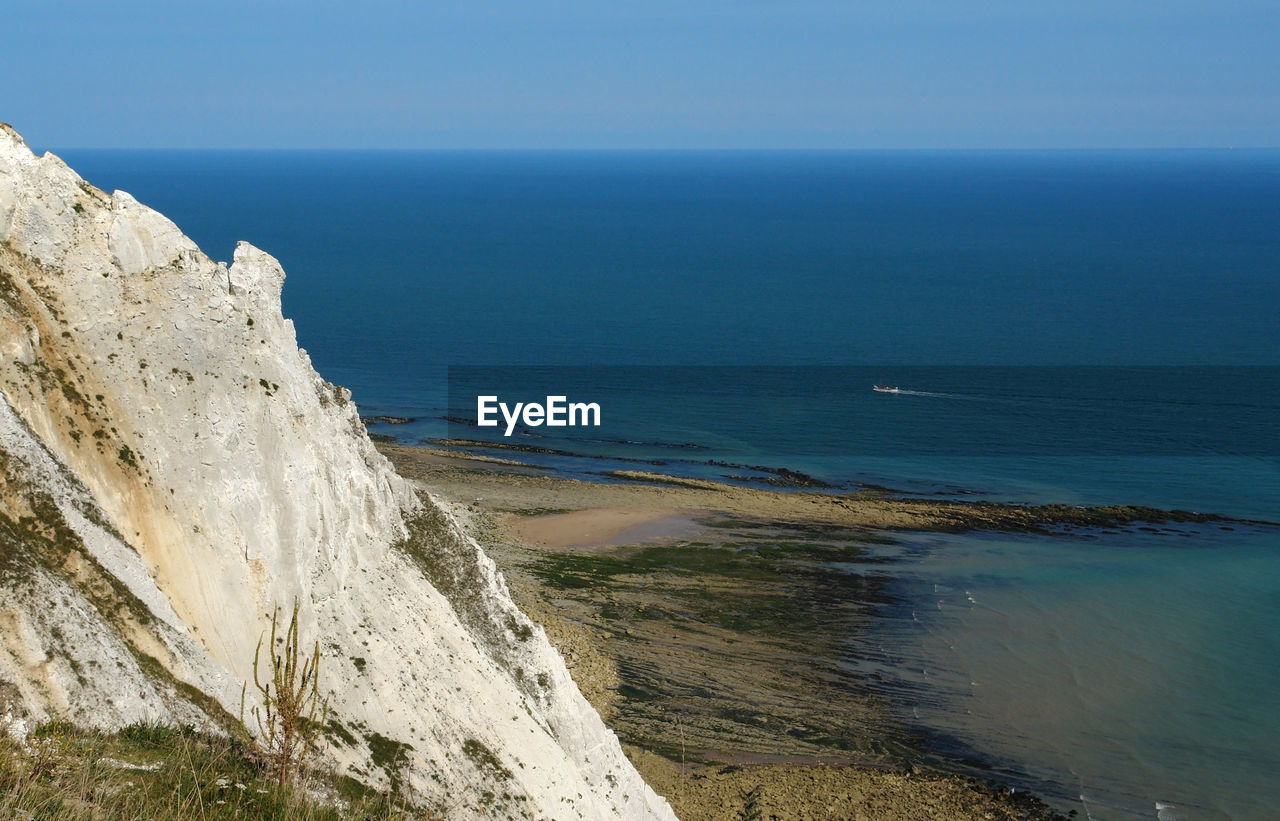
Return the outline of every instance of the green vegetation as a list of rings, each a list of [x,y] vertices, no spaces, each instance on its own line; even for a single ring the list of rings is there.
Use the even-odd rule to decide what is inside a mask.
[[[250,747],[240,740],[213,736],[192,730],[149,725],[132,725],[112,734],[77,729],[61,721],[40,726],[22,743],[0,735],[0,818],[26,818],[53,821],[154,821],[256,819],[263,821],[381,821],[432,817],[410,814],[403,807],[347,778],[323,780],[311,775],[305,789],[281,788]],[[322,802],[316,795],[331,796]]]
[[[539,557],[533,566],[534,572],[544,581],[558,588],[591,588],[611,577],[645,574],[662,571],[693,579],[705,578],[708,574],[740,580],[770,582],[814,575],[814,562],[863,562],[867,561],[864,547],[859,544],[836,544],[770,539],[755,541],[728,542],[715,545],[704,542],[684,542],[679,544],[624,548],[606,553],[552,553]]]
[[[126,445],[121,445],[118,451],[118,459],[125,464],[135,469],[138,467],[136,457],[130,448]]]
[[[527,641],[533,637],[533,629],[527,624],[518,623],[514,618],[508,616],[505,621],[507,629],[515,636],[518,641]]]
[[[533,638],[535,632],[531,625],[494,599],[490,581],[477,548],[432,500],[424,494],[421,509],[406,520],[408,537],[396,544],[396,548],[412,559],[429,582],[448,600],[459,619],[491,659],[510,674],[515,684],[535,701],[545,697],[545,686],[537,683],[543,676],[535,671],[522,671],[520,661],[526,652],[522,644]]]
[[[492,751],[480,741],[474,738],[468,738],[463,745],[463,751],[478,767],[492,771],[495,775],[508,779],[512,777],[510,770],[506,768]]]
[[[277,638],[279,607],[273,612],[268,651],[271,668],[271,677],[265,681],[259,670],[262,641],[260,637],[254,659],[254,683],[262,702],[250,710],[259,731],[267,768],[274,774],[280,789],[287,788],[314,749],[328,712],[328,702],[320,702],[318,684],[320,665],[318,640],[309,658],[302,655],[298,625],[300,603],[295,599],[290,622],[283,639]],[[241,722],[249,729],[244,717],[244,701],[247,683],[242,691]]]
[[[366,739],[374,765],[382,769],[389,779],[391,795],[399,795],[403,788],[403,770],[408,764],[408,751],[412,749],[411,745],[388,738],[376,732],[370,732]]]
[[[482,643],[491,658],[514,674],[512,659],[518,656],[518,642],[532,635],[528,626],[522,631],[519,624],[509,616],[501,617],[487,598],[489,584],[476,549],[429,498],[422,497],[422,510],[406,520],[409,536],[395,546],[412,558],[429,582],[448,599],[458,617]]]
[[[868,699],[844,698],[859,673],[828,664],[824,659],[844,658],[850,640],[889,594],[884,573],[885,552],[870,549],[867,534],[843,527],[716,518],[717,527],[699,535],[705,540],[548,552],[528,557],[521,566],[540,581],[550,601],[568,600],[567,611],[589,614],[586,621],[606,637],[618,678],[613,728],[623,740],[675,761],[702,761],[702,751],[726,749],[785,755],[866,755],[873,760],[898,761],[881,740],[879,709]],[[812,694],[798,701],[793,692]]]
[[[331,716],[325,726],[324,731],[326,736],[334,743],[351,747],[357,745],[358,741],[354,735],[335,717]]]
[[[598,613],[605,622],[664,621],[681,630],[695,623],[772,639],[795,635],[811,640],[832,623],[855,618],[859,611],[885,599],[877,575],[866,572],[880,561],[867,555],[862,545],[846,543],[815,543],[772,538],[712,544],[698,542],[623,548],[603,553],[545,554],[529,566],[535,576],[554,589],[595,600]],[[599,595],[601,590],[620,591],[662,589],[663,597],[639,602]]]

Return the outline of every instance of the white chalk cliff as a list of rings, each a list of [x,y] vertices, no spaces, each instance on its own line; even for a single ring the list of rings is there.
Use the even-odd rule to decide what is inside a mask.
[[[0,124],[0,712],[19,726],[57,716],[108,729],[139,721],[225,726],[239,715],[242,683],[251,678],[254,650],[274,607],[302,601],[302,638],[321,641],[323,686],[334,712],[322,753],[341,770],[380,788],[394,782],[425,801],[447,795],[457,817],[675,818],[626,760],[614,735],[584,699],[541,629],[516,609],[496,568],[446,509],[413,489],[371,445],[347,392],[318,376],[280,309],[284,273],[272,256],[241,242],[229,267],[209,258],[169,220],[122,192],[108,194],[89,185],[54,155],[35,156],[12,129]]]

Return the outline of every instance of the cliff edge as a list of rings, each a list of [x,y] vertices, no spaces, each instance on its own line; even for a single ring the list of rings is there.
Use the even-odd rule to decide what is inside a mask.
[[[394,783],[424,802],[445,798],[457,817],[674,818],[666,802],[644,784],[538,627],[513,605],[499,572],[446,508],[415,492],[371,445],[347,391],[320,378],[280,310],[284,271],[271,255],[240,242],[229,265],[211,260],[169,220],[120,191],[108,194],[87,183],[53,154],[36,157],[13,129],[0,124],[0,714],[14,731],[55,716],[109,730],[136,722],[191,724],[216,730],[236,722],[243,682],[252,679],[254,651],[275,607],[302,601],[303,639],[319,639],[323,660],[321,687],[333,708],[321,754],[339,770],[380,789]]]

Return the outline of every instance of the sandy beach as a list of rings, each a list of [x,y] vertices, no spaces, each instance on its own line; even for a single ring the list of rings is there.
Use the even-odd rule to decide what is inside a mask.
[[[1217,515],[1134,506],[1081,507],[1057,504],[1035,506],[904,498],[880,489],[841,493],[771,490],[641,471],[614,472],[607,483],[562,478],[516,461],[471,455],[456,450],[385,444],[378,445],[405,476],[423,481],[446,495],[497,512],[550,519],[517,525],[555,541],[573,537],[571,528],[582,526],[589,531],[584,543],[614,539],[627,527],[673,515],[702,516],[712,513],[796,524],[803,523],[844,527],[865,531],[919,530],[938,531],[985,530],[1021,531],[1079,527],[1111,527],[1139,523],[1222,521]],[[553,515],[590,510],[583,518],[555,519]]]
[[[763,490],[644,474],[609,483],[561,479],[507,460],[475,460],[456,452],[384,444],[380,447],[402,473],[452,505],[503,571],[516,598],[562,652],[580,688],[623,741],[637,767],[686,819],[753,818],[1051,818],[1055,814],[1032,796],[959,776],[915,747],[890,720],[886,703],[830,661],[851,632],[864,628],[881,593],[875,575],[831,574],[814,570],[822,561],[865,561],[864,551],[895,529],[1027,528],[1125,520],[1143,515],[1134,509],[1018,508],[960,503],[907,501],[872,492],[843,495]]]

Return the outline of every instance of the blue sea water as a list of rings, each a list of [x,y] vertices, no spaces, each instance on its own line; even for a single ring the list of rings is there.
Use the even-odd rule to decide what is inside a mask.
[[[235,240],[246,239],[279,257],[288,273],[283,303],[321,374],[352,389],[363,413],[417,417],[414,424],[379,429],[406,439],[477,435],[478,429],[440,418],[466,412],[480,381],[559,391],[605,406],[602,429],[524,431],[519,443],[559,453],[527,454],[572,476],[636,467],[695,475],[769,477],[751,466],[797,469],[838,488],[874,483],[912,494],[1027,502],[1136,503],[1280,521],[1280,152],[773,153],[65,152],[63,157],[93,184],[126,190],[171,217],[214,258],[229,259]],[[895,551],[900,604],[887,609],[874,662],[888,669],[905,716],[956,758],[994,761],[1002,776],[1093,818],[1266,818],[1280,814],[1280,531],[1263,526],[1046,536],[909,536]],[[872,394],[873,381],[901,385],[898,395]]]

